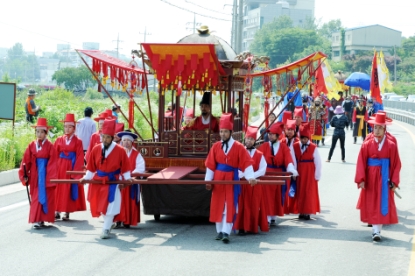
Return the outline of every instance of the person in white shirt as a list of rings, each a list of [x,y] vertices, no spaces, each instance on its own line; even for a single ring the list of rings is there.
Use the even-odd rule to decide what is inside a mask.
[[[87,150],[89,146],[91,135],[96,132],[96,123],[91,118],[91,117],[93,113],[93,109],[90,107],[86,107],[84,111],[84,115],[85,117],[77,121],[76,132],[75,131],[76,136],[82,140],[84,155]]]

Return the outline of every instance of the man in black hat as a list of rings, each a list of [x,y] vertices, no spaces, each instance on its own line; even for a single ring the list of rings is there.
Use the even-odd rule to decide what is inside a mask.
[[[219,132],[219,126],[218,119],[215,117],[211,115],[211,111],[210,92],[205,92],[202,99],[200,103],[201,116],[196,117],[194,120],[190,121],[188,125],[184,127],[184,130],[202,130],[209,129],[209,128],[214,132]]]
[[[28,93],[28,97],[26,100],[25,106],[26,116],[26,120],[31,123],[34,123],[34,117],[37,117],[40,110],[40,106],[36,106],[35,102],[34,101],[35,95],[37,94],[34,89],[30,89]]]

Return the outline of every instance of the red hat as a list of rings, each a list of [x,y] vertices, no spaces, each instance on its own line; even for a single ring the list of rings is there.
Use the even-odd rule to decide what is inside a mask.
[[[292,129],[296,130],[296,120],[287,120],[287,124],[286,122],[285,127],[287,129]]]
[[[194,117],[194,112],[193,108],[189,108],[187,109],[186,110],[184,118],[185,117]]]
[[[61,121],[58,122],[65,122],[63,123],[70,122],[76,124],[75,115],[71,113],[67,113],[69,114],[66,114],[65,119]]]
[[[108,109],[104,111],[107,113],[107,118],[112,118],[113,117],[113,113],[111,109]]]
[[[283,131],[284,125],[282,122],[278,122],[273,124],[272,124],[270,128],[268,130],[269,133],[278,134],[276,135],[281,135]]]
[[[287,121],[287,120],[292,119],[292,112],[290,111],[285,111],[283,112],[282,121],[285,125]]]
[[[309,137],[307,138],[311,139],[310,130],[310,126],[308,122],[306,123],[302,123],[300,127],[300,137]]]
[[[107,118],[107,114],[104,110],[104,112],[100,113],[98,117],[94,118],[94,120],[98,122],[102,120],[105,120]]]
[[[124,131],[124,123],[116,123],[115,130],[116,133]]]
[[[37,124],[30,127],[36,128],[45,129],[45,130],[53,128],[53,126],[48,126],[47,123],[47,119],[45,118],[38,118],[37,123]]]
[[[254,126],[248,126],[245,134],[245,138],[249,137],[255,139],[255,141],[257,137],[258,127]]]
[[[102,129],[102,134],[113,136],[115,135],[115,133],[116,121],[112,119],[105,119]]]
[[[392,124],[391,123],[391,121],[387,120],[386,115],[385,113],[378,113],[380,112],[376,113],[374,118],[371,117],[371,120],[368,120],[368,123],[371,124],[376,125],[380,125],[384,126]]]
[[[219,128],[220,129],[227,129],[232,131],[233,129],[233,122],[232,113],[223,113],[220,119]]]
[[[303,108],[301,107],[296,107],[294,111],[294,117],[295,117],[297,116],[302,118],[303,116]]]

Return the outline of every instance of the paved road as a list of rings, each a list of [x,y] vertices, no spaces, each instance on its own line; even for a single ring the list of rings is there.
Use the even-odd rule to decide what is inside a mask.
[[[317,275],[415,275],[415,245],[414,240],[415,218],[415,159],[415,127],[397,122],[389,129],[398,138],[403,166],[401,177],[401,190],[402,200],[396,199],[399,215],[399,224],[384,227],[382,241],[378,243],[371,242],[371,229],[359,221],[359,213],[355,208],[358,197],[358,191],[353,181],[357,155],[361,142],[353,146],[350,130],[346,139],[347,163],[340,163],[340,148],[336,149],[331,163],[323,163],[323,178],[319,185],[322,211],[309,222],[299,221],[296,216],[287,216],[279,219],[278,224],[267,233],[242,237],[231,235],[231,243],[227,245],[214,240],[216,227],[205,219],[192,219],[162,216],[161,221],[155,222],[152,216],[142,216],[142,223],[136,228],[114,230],[109,240],[99,240],[103,219],[93,219],[88,212],[74,214],[69,222],[60,221],[44,230],[32,230],[27,222],[28,208],[25,189],[19,185],[11,185],[0,188],[0,271],[1,275],[135,275],[210,275],[217,273],[232,275]],[[327,158],[330,140],[324,146],[319,148],[323,161]]]

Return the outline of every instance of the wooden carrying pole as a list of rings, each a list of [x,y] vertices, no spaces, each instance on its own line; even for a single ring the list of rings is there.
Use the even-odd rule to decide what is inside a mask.
[[[142,180],[136,179],[138,180],[129,181],[125,180],[111,181],[87,180],[83,180],[82,184],[90,183],[91,184],[99,184],[103,185],[116,184],[125,184],[129,185],[138,184],[142,185],[142,184],[165,185],[177,184],[182,185],[192,185],[199,184],[197,185],[214,184],[224,185],[245,184],[251,184],[246,180],[235,181],[225,180],[215,180],[211,181],[199,180],[162,180],[164,181],[156,180]],[[283,180],[261,180],[261,177],[257,184],[266,185],[283,185],[287,183]],[[53,179],[49,182],[56,184],[70,184],[74,183],[74,179]]]

